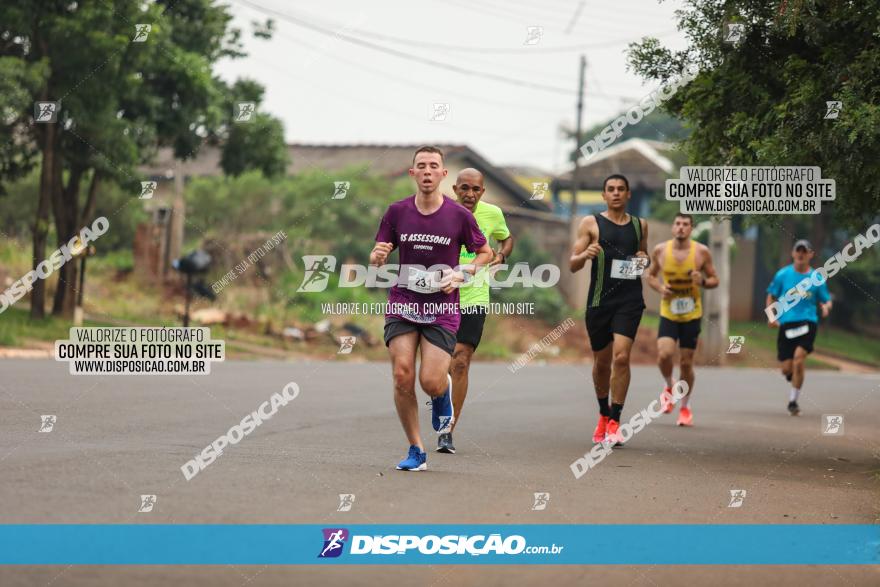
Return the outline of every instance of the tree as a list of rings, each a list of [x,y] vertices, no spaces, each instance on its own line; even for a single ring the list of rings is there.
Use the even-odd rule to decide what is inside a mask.
[[[693,132],[682,142],[691,165],[813,165],[821,167],[823,178],[835,178],[837,198],[833,206],[839,220],[853,228],[864,228],[880,207],[880,105],[880,41],[876,32],[880,23],[880,0],[779,3],[758,0],[688,0],[678,14],[679,26],[690,39],[686,49],[671,51],[652,38],[630,45],[629,64],[642,77],[667,81],[689,66],[696,66],[701,73],[664,103],[666,110],[683,120]],[[726,43],[722,37],[725,22],[744,26],[742,39],[736,43]],[[826,102],[835,100],[843,103],[838,119],[826,119]]]
[[[177,159],[193,158],[206,139],[222,140],[232,114],[227,107],[228,85],[211,75],[211,66],[223,57],[241,57],[240,30],[229,26],[232,18],[226,6],[219,6],[208,0],[78,2],[9,0],[0,6],[0,57],[22,72],[18,77],[31,82],[36,75],[41,83],[16,83],[18,107],[4,109],[4,122],[23,137],[23,143],[39,147],[41,173],[40,192],[33,232],[34,267],[45,257],[51,209],[59,245],[68,242],[84,224],[91,223],[101,182],[112,181],[131,191],[133,204],[141,190],[136,166],[147,161],[161,146],[172,146]],[[77,274],[76,262],[62,265],[53,310],[58,315],[72,312]],[[13,178],[18,170],[4,163],[8,160],[24,168],[29,160],[24,149],[7,156],[0,150],[0,182]],[[38,123],[33,117],[34,102],[57,102],[55,123]],[[44,283],[38,280],[32,293],[31,313],[35,318],[44,315]],[[277,131],[268,140],[282,140]],[[245,159],[245,166],[253,165],[254,159]]]

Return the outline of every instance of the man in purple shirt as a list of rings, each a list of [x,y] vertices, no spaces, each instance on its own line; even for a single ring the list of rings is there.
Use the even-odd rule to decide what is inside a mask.
[[[439,434],[450,432],[454,419],[451,379],[448,374],[460,319],[458,287],[468,273],[472,277],[477,268],[488,263],[494,256],[472,213],[440,192],[440,183],[448,172],[444,167],[442,152],[435,147],[426,146],[417,149],[409,174],[417,183],[417,194],[391,204],[385,213],[376,236],[376,244],[370,256],[370,265],[384,265],[392,250],[399,249],[400,270],[397,283],[390,289],[383,336],[392,360],[395,405],[410,446],[407,458],[398,463],[397,470],[426,470],[426,454],[420,436],[415,388],[415,366],[417,349],[421,354],[419,381],[422,388],[432,399],[432,425]],[[472,264],[458,267],[459,255],[462,246],[477,255]]]

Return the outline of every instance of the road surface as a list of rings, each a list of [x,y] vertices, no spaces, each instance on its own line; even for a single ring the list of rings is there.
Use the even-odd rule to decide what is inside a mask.
[[[675,428],[673,415],[654,422],[578,480],[569,465],[587,451],[597,412],[588,365],[529,365],[512,375],[505,364],[474,364],[468,401],[455,436],[458,455],[429,454],[428,472],[415,474],[392,470],[407,448],[392,405],[388,364],[379,363],[295,362],[228,362],[214,365],[209,376],[70,376],[66,363],[44,360],[0,360],[0,479],[0,515],[4,523],[301,523],[327,524],[416,523],[696,523],[700,524],[875,523],[880,519],[880,375],[808,371],[800,418],[786,412],[788,384],[772,370],[699,368],[694,400],[695,428]],[[631,566],[525,567],[443,566],[421,567],[227,567],[0,567],[1,585],[355,585],[387,584],[414,585],[511,585],[551,580],[556,585],[610,584],[633,585],[880,585],[879,567],[711,567]],[[179,467],[290,381],[298,383],[301,395],[188,482]],[[654,400],[659,389],[659,375],[654,367],[635,367],[623,420]],[[823,413],[844,415],[843,435],[822,434]],[[157,495],[153,512],[137,513],[142,493]],[[351,511],[338,513],[339,493],[356,495]],[[58,417],[51,433],[38,433],[42,414]],[[549,492],[549,505],[542,511],[533,510],[535,492]],[[423,436],[433,444],[428,408],[422,408]],[[746,490],[742,507],[730,508],[730,490]],[[626,544],[606,544],[596,535],[596,548],[625,549]],[[686,549],[688,544],[658,544],[657,549]]]

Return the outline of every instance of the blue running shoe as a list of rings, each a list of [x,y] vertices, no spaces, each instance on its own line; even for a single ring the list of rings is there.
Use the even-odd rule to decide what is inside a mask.
[[[418,471],[426,470],[426,453],[421,451],[416,445],[410,446],[407,458],[399,463],[396,468],[397,470]]]
[[[443,434],[451,432],[454,421],[454,412],[452,400],[452,383],[451,376],[447,373],[448,384],[447,391],[442,395],[431,399],[432,409],[432,424],[435,431],[439,434]]]

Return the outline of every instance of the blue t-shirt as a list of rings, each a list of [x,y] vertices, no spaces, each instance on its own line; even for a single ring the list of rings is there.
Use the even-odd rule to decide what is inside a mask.
[[[817,303],[824,303],[830,301],[830,296],[827,283],[823,281],[821,285],[816,286],[811,279],[813,274],[816,270],[812,269],[806,273],[796,272],[793,263],[779,270],[775,275],[766,292],[781,302],[786,293],[793,289],[806,278],[809,282],[803,294],[799,294],[800,300],[783,312],[778,321],[782,324],[804,321],[818,322]]]

